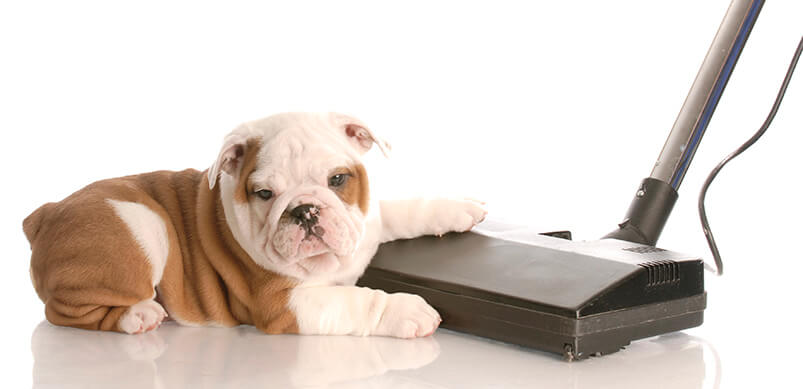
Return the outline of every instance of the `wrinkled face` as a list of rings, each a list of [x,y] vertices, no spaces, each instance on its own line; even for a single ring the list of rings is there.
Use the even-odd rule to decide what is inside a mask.
[[[268,269],[301,278],[337,272],[346,269],[363,235],[365,216],[369,210],[369,185],[365,168],[360,161],[360,157],[374,141],[367,129],[337,115],[283,114],[247,124],[247,130],[238,129],[242,134],[221,152],[223,159],[219,159],[221,196],[229,227],[240,244],[257,263]],[[369,141],[358,136],[369,137]]]

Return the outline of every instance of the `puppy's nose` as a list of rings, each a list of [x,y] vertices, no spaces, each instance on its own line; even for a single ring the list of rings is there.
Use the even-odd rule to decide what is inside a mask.
[[[290,211],[290,215],[298,221],[305,224],[316,224],[319,212],[318,208],[314,205],[310,204],[303,204],[296,207]]]

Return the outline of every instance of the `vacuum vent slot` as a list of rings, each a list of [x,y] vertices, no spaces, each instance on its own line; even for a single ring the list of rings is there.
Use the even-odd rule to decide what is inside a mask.
[[[673,283],[680,281],[678,263],[673,261],[663,260],[661,261],[652,261],[639,264],[639,265],[647,270],[648,280],[647,286],[651,287]]]
[[[660,248],[649,246],[636,246],[635,247],[623,248],[622,250],[641,254],[645,254],[661,252],[667,251],[665,250]]]

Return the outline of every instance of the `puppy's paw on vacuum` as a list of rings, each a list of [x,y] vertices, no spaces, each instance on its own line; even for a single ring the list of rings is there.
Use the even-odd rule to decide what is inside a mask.
[[[465,232],[470,230],[475,226],[484,220],[487,214],[487,210],[484,203],[473,199],[439,199],[434,201],[442,202],[436,207],[435,218],[436,216],[434,232],[438,236],[451,232]]]

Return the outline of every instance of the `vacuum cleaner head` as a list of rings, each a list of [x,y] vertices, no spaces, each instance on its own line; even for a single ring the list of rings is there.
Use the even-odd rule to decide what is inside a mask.
[[[503,341],[562,354],[570,360],[615,352],[635,340],[697,326],[702,323],[706,299],[703,283],[703,263],[701,259],[649,246],[612,239],[579,242],[518,230],[509,232],[491,231],[450,234],[440,238],[426,237],[384,244],[359,282],[363,286],[382,289],[388,292],[406,292],[421,295],[441,313],[443,327]]]
[[[393,292],[407,292],[421,295],[441,313],[443,327],[503,341],[563,354],[570,360],[615,352],[635,340],[701,325],[707,300],[704,285],[704,264],[702,259],[654,247],[678,197],[677,190],[686,172],[765,0],[733,0],[729,8],[650,176],[642,181],[622,222],[601,240],[577,242],[553,236],[545,236],[526,230],[513,230],[486,222],[472,232],[437,237],[426,237],[383,244],[358,284]],[[757,135],[740,148],[740,153],[764,132],[775,112],[803,47],[802,38],[770,116]],[[719,273],[722,266],[712,245]],[[709,243],[714,242],[703,218]],[[705,187],[716,174],[715,168]]]

